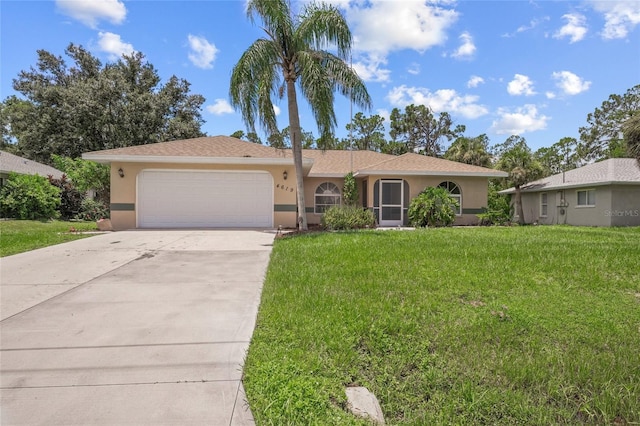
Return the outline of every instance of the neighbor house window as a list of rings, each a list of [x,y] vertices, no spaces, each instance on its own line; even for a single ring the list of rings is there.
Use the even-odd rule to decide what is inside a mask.
[[[548,212],[548,194],[546,193],[541,193],[540,196],[540,216],[542,217],[546,217]]]
[[[315,210],[314,210],[316,214],[322,214],[328,209],[333,206],[340,205],[341,197],[340,191],[338,187],[334,184],[330,182],[325,182],[318,186],[315,192]]]
[[[586,190],[577,190],[577,206],[590,207],[595,206],[595,189],[590,189]]]
[[[455,209],[455,214],[459,216],[462,214],[462,197],[460,188],[455,182],[446,181],[439,184],[438,186],[447,190],[452,198],[457,201],[458,205]]]

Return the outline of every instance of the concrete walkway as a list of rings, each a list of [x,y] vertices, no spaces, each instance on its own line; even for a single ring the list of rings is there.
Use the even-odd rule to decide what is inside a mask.
[[[243,361],[254,327],[264,275],[275,234],[258,231],[129,231],[106,234],[0,259],[0,388],[0,425],[114,425],[118,424],[159,425],[165,424],[240,425],[253,424],[253,419],[246,403],[241,382]]]

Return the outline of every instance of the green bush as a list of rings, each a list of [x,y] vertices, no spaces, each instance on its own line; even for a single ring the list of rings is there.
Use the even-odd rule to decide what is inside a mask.
[[[455,209],[458,205],[457,201],[451,197],[449,193],[445,188],[437,187],[427,187],[415,198],[411,202],[408,211],[408,217],[412,226],[419,227],[423,227],[427,226],[434,227],[441,227],[454,225],[455,217]]]
[[[345,204],[352,206],[355,206],[358,202],[359,195],[358,192],[356,180],[352,172],[351,172],[346,175],[344,179],[343,194]]]
[[[56,187],[51,185],[46,178],[35,175],[27,175],[11,173],[5,184],[0,190],[0,216],[5,217],[26,220],[49,219],[59,217],[58,209],[61,203],[60,196],[60,190]]]
[[[60,179],[55,179],[50,175],[48,179],[50,184],[56,187],[60,190],[60,198],[61,202],[59,207],[60,217],[64,220],[68,220],[76,217],[79,213],[81,208],[81,204],[83,200],[83,194],[75,188],[72,182],[67,179],[66,175],[63,174]]]
[[[375,216],[372,211],[356,206],[334,206],[326,210],[322,218],[322,227],[331,230],[343,230],[367,228],[368,227],[375,227]]]
[[[480,224],[485,226],[496,225],[502,225],[509,224],[513,215],[513,207],[510,203],[510,200],[508,195],[499,194],[495,185],[489,185],[488,202],[488,206],[486,212],[476,215],[480,220]]]
[[[106,205],[102,202],[98,200],[94,200],[90,198],[86,198],[82,201],[79,214],[77,215],[77,219],[88,221],[96,221],[102,219],[106,219],[110,217],[110,212]]]

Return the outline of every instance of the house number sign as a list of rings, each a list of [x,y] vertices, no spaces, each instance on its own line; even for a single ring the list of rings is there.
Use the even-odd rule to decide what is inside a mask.
[[[292,187],[286,186],[283,184],[278,183],[277,185],[276,183],[276,188],[278,188],[285,191],[292,192],[294,191],[294,188]]]

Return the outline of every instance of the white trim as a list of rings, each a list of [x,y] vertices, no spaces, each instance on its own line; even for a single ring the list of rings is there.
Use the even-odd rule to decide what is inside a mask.
[[[508,177],[508,173],[499,171],[491,172],[468,172],[446,171],[432,171],[426,170],[422,171],[402,170],[393,171],[383,170],[371,170],[367,169],[365,170],[354,172],[354,176],[369,176],[373,175],[380,176],[391,176],[389,177],[398,176],[455,176],[460,177],[464,176],[471,177]]]
[[[605,181],[603,182],[592,182],[558,185],[536,187],[527,189],[521,187],[521,193],[529,193],[544,192],[556,190],[560,190],[584,188],[589,188],[612,185],[639,186],[640,182],[634,181]],[[498,192],[500,194],[515,194],[515,188],[509,188]]]
[[[379,192],[379,226],[402,226],[404,222],[404,179],[380,179]],[[401,191],[400,196],[400,204],[383,204],[383,187],[385,183],[389,183],[400,184]],[[383,206],[394,207],[400,207],[400,221],[387,220],[383,222]]]

